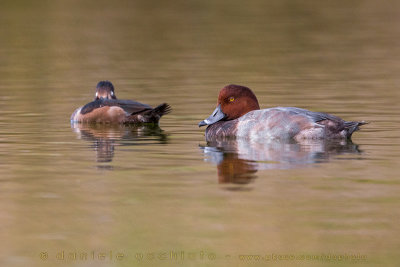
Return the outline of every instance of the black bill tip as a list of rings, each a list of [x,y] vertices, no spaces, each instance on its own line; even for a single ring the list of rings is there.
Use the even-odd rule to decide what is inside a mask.
[[[204,120],[200,122],[199,121],[198,126],[201,127],[207,125],[207,124]]]

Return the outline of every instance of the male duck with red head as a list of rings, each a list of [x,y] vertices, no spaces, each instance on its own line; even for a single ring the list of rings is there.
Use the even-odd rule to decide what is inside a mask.
[[[314,112],[299,108],[293,107],[279,107],[264,109],[260,110],[257,98],[253,92],[248,88],[244,86],[234,85],[228,85],[223,88],[219,94],[216,108],[210,116],[199,123],[199,127],[207,125],[206,134],[206,140],[211,140],[219,138],[232,137],[248,138],[257,140],[266,139],[280,139],[284,140],[293,139],[298,141],[306,139],[349,139],[354,131],[359,130],[359,126],[365,124],[365,122],[345,121],[338,117],[329,114],[318,112]]]
[[[170,106],[166,103],[161,104],[155,108],[152,108],[151,106],[134,101],[128,100],[120,100],[116,98],[113,84],[108,81],[100,81],[97,85],[96,89],[95,100],[75,110],[71,117],[71,122],[94,123],[109,123],[116,124],[139,123],[158,123],[160,118],[171,111]]]

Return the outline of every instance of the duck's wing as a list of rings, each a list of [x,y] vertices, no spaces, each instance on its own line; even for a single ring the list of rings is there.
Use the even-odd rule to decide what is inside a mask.
[[[110,104],[119,106],[120,107],[126,112],[131,115],[132,115],[143,112],[143,111],[152,110],[153,108],[149,105],[134,101],[130,100],[112,100],[114,99],[108,100],[107,98],[106,102],[107,104],[110,100]],[[115,101],[115,105],[114,103]]]
[[[98,99],[96,100],[91,102],[82,107],[81,112],[81,114],[85,114],[90,112],[94,110],[95,109],[100,108],[106,106],[117,106],[121,108],[127,113],[131,115],[143,112],[143,111],[150,110],[153,108],[147,104],[143,104],[139,102],[129,100],[109,99]]]
[[[280,107],[277,109],[281,109],[298,115],[302,115],[307,117],[313,121],[314,122],[318,122],[326,120],[329,120],[338,123],[344,123],[344,120],[336,116],[329,114],[321,112],[315,112],[300,108],[292,107]]]
[[[330,132],[335,133],[340,132],[345,129],[347,132],[347,137],[350,137],[354,131],[361,129],[358,127],[368,123],[364,121],[346,121],[336,116],[330,114],[319,112],[315,112],[299,108],[293,107],[286,107],[288,108],[283,108],[295,114],[305,116],[309,119],[318,124],[327,127]]]

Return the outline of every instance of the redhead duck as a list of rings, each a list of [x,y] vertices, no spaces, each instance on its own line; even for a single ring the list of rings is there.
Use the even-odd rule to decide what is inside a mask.
[[[158,123],[160,118],[171,111],[170,106],[166,103],[161,104],[155,108],[152,108],[151,106],[134,101],[128,100],[120,100],[116,97],[113,84],[108,81],[100,81],[96,87],[95,100],[75,110],[70,118],[71,122],[98,123],[115,123],[119,124],[134,123]]]
[[[269,139],[279,139],[283,140],[292,139],[299,141],[306,139],[349,139],[354,131],[359,130],[359,127],[367,122],[345,121],[338,117],[326,113],[316,112],[294,107],[277,107],[260,110],[258,101],[254,93],[248,88],[244,86],[234,85],[228,85],[221,90],[218,97],[217,106],[212,115],[199,123],[199,127],[208,125],[205,136],[208,141],[218,138],[233,137],[248,138],[256,140]]]

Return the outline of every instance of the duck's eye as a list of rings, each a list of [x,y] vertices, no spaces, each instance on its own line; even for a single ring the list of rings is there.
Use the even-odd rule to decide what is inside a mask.
[[[231,102],[232,102],[236,99],[234,97],[230,97],[229,100]]]

